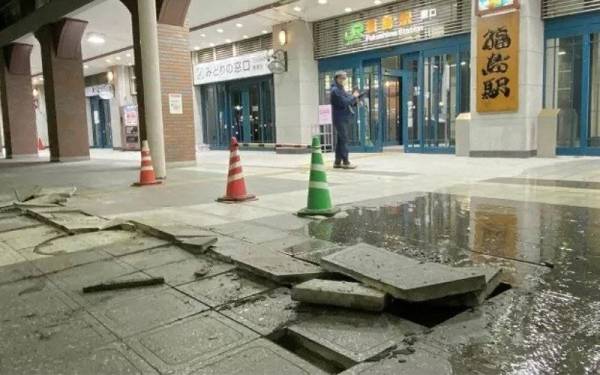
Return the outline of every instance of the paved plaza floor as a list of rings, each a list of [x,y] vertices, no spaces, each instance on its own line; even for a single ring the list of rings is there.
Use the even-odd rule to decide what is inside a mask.
[[[225,191],[229,154],[224,151],[199,152],[197,165],[170,169],[163,185],[139,188],[129,186],[139,177],[139,154],[92,149],[92,160],[66,164],[0,160],[0,203],[14,201],[16,192],[38,184],[46,189],[75,186],[77,191],[60,210],[73,209],[108,220],[120,219],[180,233],[209,233],[219,239],[213,249],[200,255],[191,254],[172,240],[139,230],[112,229],[76,234],[52,223],[11,208],[0,212],[0,374],[321,374],[600,374],[600,158],[511,159],[461,158],[450,155],[405,154],[397,152],[352,155],[358,170],[333,170],[331,154],[325,154],[327,175],[335,204],[341,207],[343,213],[328,219],[302,219],[293,214],[306,205],[311,155],[279,155],[270,152],[240,151],[249,192],[257,195],[259,200],[230,205],[215,202]],[[435,262],[453,266],[490,265],[502,268],[501,285],[480,307],[464,309],[415,304],[392,303],[382,314],[300,304],[291,299],[289,285],[236,266],[235,256],[274,251],[318,266],[320,258],[363,242],[424,262]],[[85,295],[81,288],[106,281],[164,276],[165,285]]]

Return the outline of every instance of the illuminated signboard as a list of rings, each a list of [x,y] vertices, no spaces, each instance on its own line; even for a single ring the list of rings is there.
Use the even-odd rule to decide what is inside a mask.
[[[377,41],[390,38],[397,38],[421,32],[424,28],[423,22],[433,19],[437,16],[437,10],[433,8],[418,10],[414,15],[411,10],[402,11],[397,14],[388,14],[377,18],[373,18],[363,21],[358,21],[349,25],[344,34],[344,40],[347,46],[361,43]]]
[[[477,10],[479,15],[492,13],[509,9],[514,8],[518,8],[519,4],[519,0],[476,0],[477,6]]]

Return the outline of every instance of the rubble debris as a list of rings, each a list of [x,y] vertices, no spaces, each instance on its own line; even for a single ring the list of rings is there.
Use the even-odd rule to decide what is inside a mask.
[[[372,246],[361,243],[321,259],[321,264],[324,269],[333,272],[337,272],[353,278],[371,287],[388,293],[396,298],[411,302],[420,302],[482,290],[486,287],[485,277],[482,272],[457,268],[435,263],[425,263]]]
[[[189,252],[193,254],[202,254],[209,250],[213,245],[217,242],[218,238],[214,236],[202,236],[198,237],[176,237],[175,243],[180,247]]]
[[[19,188],[15,188],[14,191],[15,196],[17,201],[22,202],[26,201],[33,198],[41,192],[42,188],[43,187],[36,185],[32,185],[34,186],[27,186]]]
[[[466,267],[462,269],[471,270],[484,273],[486,286],[481,290],[453,296],[445,297],[438,300],[431,301],[431,303],[437,306],[463,307],[474,307],[482,304],[494,291],[501,283],[502,270],[500,268],[489,266],[476,266],[472,267]]]
[[[163,239],[172,242],[180,241],[185,238],[215,237],[215,233],[192,226],[179,223],[168,225],[153,225],[144,223],[139,221],[133,220],[134,221],[129,221],[142,231],[149,235]]]
[[[318,279],[314,279],[297,285],[292,289],[292,298],[293,300],[307,303],[336,306],[369,311],[382,311],[386,305],[386,294],[355,282],[324,280]]]
[[[207,265],[202,268],[194,272],[194,276],[197,278],[201,278],[205,276],[209,273],[210,273],[211,268],[210,265]]]
[[[165,281],[163,277],[156,277],[152,278],[135,280],[125,280],[117,282],[113,282],[97,284],[92,286],[85,287],[82,289],[83,293],[90,293],[123,289],[127,289],[134,288],[164,284]]]

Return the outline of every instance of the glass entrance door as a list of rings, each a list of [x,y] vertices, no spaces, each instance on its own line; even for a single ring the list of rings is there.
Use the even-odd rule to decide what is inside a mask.
[[[93,148],[112,148],[112,135],[110,113],[110,100],[102,99],[98,96],[90,97],[90,105],[92,120]]]
[[[402,83],[402,76],[386,70],[383,81],[383,88],[385,100],[384,133],[384,145],[398,145],[402,144],[402,112],[401,103],[403,102],[401,93]]]

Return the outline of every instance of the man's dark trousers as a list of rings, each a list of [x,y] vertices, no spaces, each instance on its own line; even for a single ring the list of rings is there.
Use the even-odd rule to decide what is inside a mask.
[[[346,164],[349,162],[348,153],[348,131],[350,124],[350,120],[345,120],[341,121],[336,121],[335,127],[337,135],[337,140],[335,150],[335,164],[341,164],[342,162]]]

